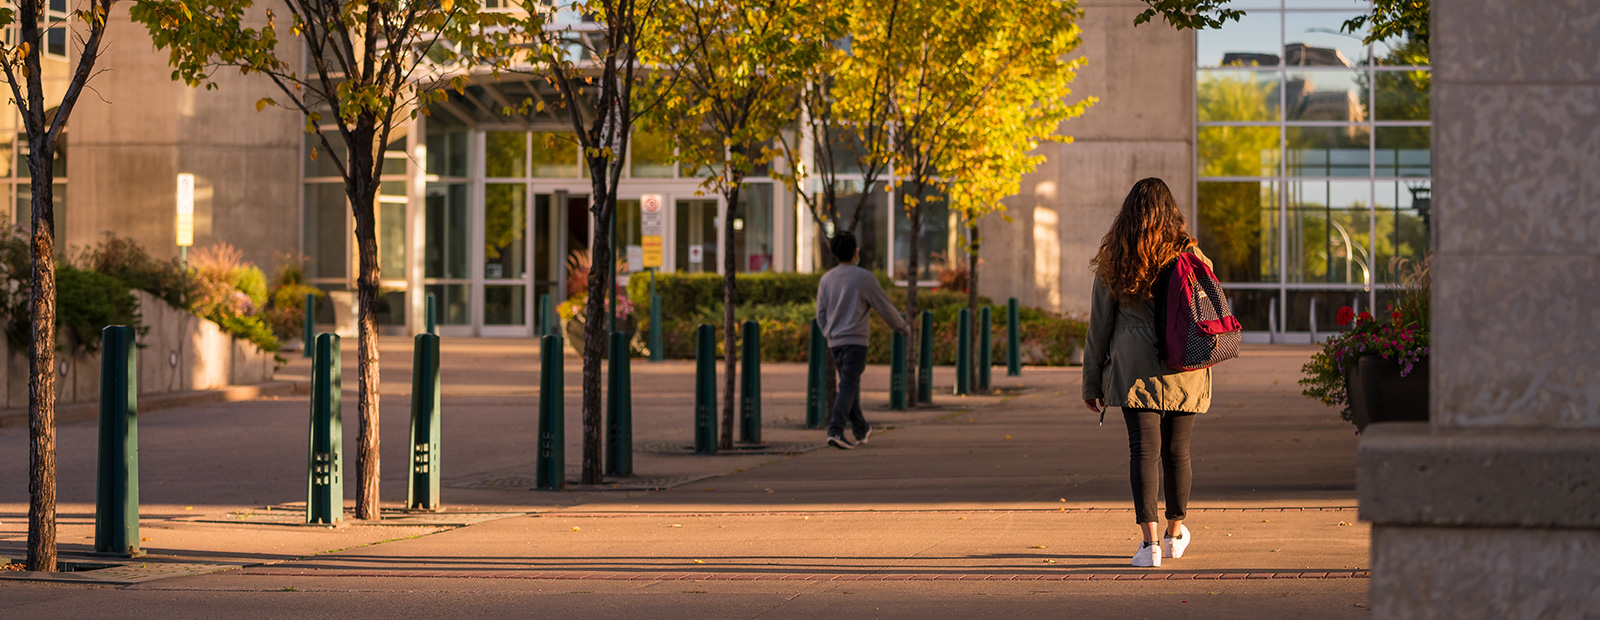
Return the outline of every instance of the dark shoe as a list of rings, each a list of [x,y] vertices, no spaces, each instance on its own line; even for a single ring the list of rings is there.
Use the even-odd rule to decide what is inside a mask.
[[[847,441],[841,436],[836,436],[830,435],[827,440],[828,444],[840,449],[849,450],[854,449],[854,445]]]

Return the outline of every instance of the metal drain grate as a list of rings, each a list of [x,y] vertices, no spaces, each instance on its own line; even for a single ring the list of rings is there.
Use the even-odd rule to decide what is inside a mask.
[[[93,570],[69,572],[0,571],[0,579],[81,583],[118,584],[132,584],[170,578],[197,575],[243,567],[237,564],[177,563],[147,562],[121,563]]]

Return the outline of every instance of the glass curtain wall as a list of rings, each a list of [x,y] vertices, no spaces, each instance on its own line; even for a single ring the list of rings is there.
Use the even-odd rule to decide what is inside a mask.
[[[1196,150],[1199,237],[1248,332],[1326,333],[1337,329],[1334,316],[1340,306],[1372,307],[1398,286],[1403,264],[1421,260],[1429,250],[1429,76],[1425,48],[1405,39],[1363,45],[1364,33],[1342,33],[1343,22],[1371,9],[1369,5],[1329,0],[1267,0],[1262,8],[1250,8],[1242,21],[1196,35]]]

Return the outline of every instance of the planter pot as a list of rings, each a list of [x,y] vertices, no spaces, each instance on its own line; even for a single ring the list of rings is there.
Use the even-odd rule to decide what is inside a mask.
[[[576,354],[581,357],[585,346],[585,324],[581,321],[572,320],[564,322],[563,329],[567,346]],[[636,330],[631,317],[617,322],[617,330],[631,340]],[[601,360],[608,359],[609,347],[602,344],[600,353]]]
[[[1360,358],[1347,375],[1347,396],[1358,430],[1364,430],[1368,424],[1376,422],[1405,421],[1427,421],[1429,417],[1429,361],[1426,356],[1416,363],[1408,376],[1400,376],[1402,366],[1397,361],[1376,356],[1368,356]]]

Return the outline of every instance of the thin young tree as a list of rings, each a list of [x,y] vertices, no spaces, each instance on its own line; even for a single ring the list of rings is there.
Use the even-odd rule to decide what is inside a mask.
[[[56,452],[55,439],[56,263],[54,197],[54,165],[61,135],[85,86],[95,74],[94,67],[101,54],[111,0],[88,0],[66,20],[51,19],[44,0],[21,0],[12,8],[0,8],[0,29],[17,28],[17,36],[0,45],[0,62],[12,99],[21,117],[28,144],[27,162],[31,184],[30,211],[31,238],[29,387],[29,519],[25,568],[31,571],[54,571],[56,566]],[[46,69],[41,60],[50,30],[73,31],[76,46],[75,65],[66,67],[68,82],[58,101],[46,101],[49,94],[43,82]],[[82,31],[69,28],[69,20],[82,21]]]
[[[719,442],[724,449],[732,448],[735,412],[737,268],[732,221],[738,217],[739,196],[745,178],[760,165],[770,163],[780,131],[793,125],[798,111],[796,93],[808,68],[821,60],[826,42],[810,33],[831,23],[824,13],[813,13],[807,0],[665,0],[659,32],[661,43],[649,46],[646,59],[654,69],[672,75],[672,80],[660,82],[664,92],[655,119],[675,137],[679,161],[691,168],[711,171],[703,186],[721,195],[724,342],[723,413]]]
[[[375,206],[384,153],[396,126],[425,111],[428,104],[448,97],[446,88],[462,91],[469,70],[503,57],[504,34],[485,34],[505,22],[505,14],[481,11],[479,3],[424,0],[284,0],[290,39],[278,39],[278,17],[272,8],[256,13],[252,0],[140,0],[131,10],[132,18],[147,27],[157,48],[169,51],[175,77],[193,87],[216,88],[214,72],[227,67],[271,80],[282,96],[257,100],[256,110],[278,105],[304,114],[307,132],[318,141],[309,156],[329,158],[345,182],[345,193],[354,217],[358,264],[358,431],[356,519],[379,519],[379,367],[377,325],[380,279]],[[318,130],[321,124],[334,124],[337,135]]]
[[[590,211],[592,238],[587,286],[589,302],[585,305],[582,395],[582,456],[581,483],[598,485],[603,477],[601,350],[609,336],[606,315],[616,300],[608,299],[614,252],[608,233],[616,216],[617,188],[625,170],[625,150],[639,113],[634,104],[635,89],[652,79],[639,62],[645,35],[653,27],[660,0],[567,0],[553,4],[543,0],[524,0],[511,28],[513,44],[521,50],[512,56],[511,70],[536,76],[555,88],[559,106],[571,123],[591,185]],[[532,108],[544,109],[545,103],[528,98],[517,106],[524,112]]]

